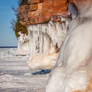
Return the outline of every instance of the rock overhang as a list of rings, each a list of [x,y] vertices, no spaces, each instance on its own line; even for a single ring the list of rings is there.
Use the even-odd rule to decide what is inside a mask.
[[[68,17],[68,11],[67,13],[68,8],[68,4],[67,0],[28,0],[28,2],[29,4],[19,6],[18,11],[18,16],[21,24],[26,25],[38,24],[47,23],[49,22],[52,17],[53,21],[54,22],[61,22],[60,17]]]

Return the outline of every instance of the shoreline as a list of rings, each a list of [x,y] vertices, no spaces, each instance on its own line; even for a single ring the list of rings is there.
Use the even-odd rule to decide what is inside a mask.
[[[17,48],[17,46],[0,46],[0,48]]]

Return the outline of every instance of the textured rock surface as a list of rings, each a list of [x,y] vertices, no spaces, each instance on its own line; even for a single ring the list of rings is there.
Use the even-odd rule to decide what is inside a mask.
[[[21,5],[18,9],[18,15],[21,23],[25,25],[33,24],[44,23],[48,22],[51,18],[53,15],[53,21],[62,21],[56,16],[67,16],[68,14],[67,15],[67,10],[68,4],[66,0],[42,0],[40,3],[40,0],[28,0],[29,4],[30,5]]]

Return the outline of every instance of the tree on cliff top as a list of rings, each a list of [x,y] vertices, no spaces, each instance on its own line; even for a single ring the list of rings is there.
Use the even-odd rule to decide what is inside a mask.
[[[22,5],[23,5],[27,4],[28,0],[19,0],[19,6]]]
[[[28,35],[28,32],[26,26],[22,25],[19,21],[18,15],[17,11],[18,12],[16,8],[12,7],[14,8],[12,8],[14,12],[16,17],[17,17],[17,18],[16,22],[15,20],[12,20],[11,25],[12,25],[12,29],[13,29],[17,38],[19,37],[19,32],[23,33],[24,34]],[[27,0],[19,0],[19,4],[18,2],[19,6],[27,3]]]
[[[14,20],[11,22],[12,26],[12,28],[14,31],[17,38],[20,36],[19,33],[20,32],[24,34],[28,35],[28,32],[26,26],[22,25],[17,18],[17,21],[14,21]]]
[[[18,19],[15,26],[15,31],[16,37],[19,37],[19,34],[18,33],[20,32],[24,34],[28,35],[28,32],[26,26],[22,25],[19,21]]]

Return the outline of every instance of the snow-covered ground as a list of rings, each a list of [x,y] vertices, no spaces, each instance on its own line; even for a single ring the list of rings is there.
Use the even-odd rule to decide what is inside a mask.
[[[28,56],[24,56],[18,55],[17,48],[0,48],[0,59],[6,59],[4,60],[10,59],[8,60],[12,59],[17,60],[23,60],[21,59],[26,60],[28,59]]]
[[[0,48],[0,92],[44,92],[44,89],[47,82],[48,77],[48,73],[47,75],[32,75],[30,70],[27,64],[27,62],[28,56],[17,56],[16,53],[16,48]]]

